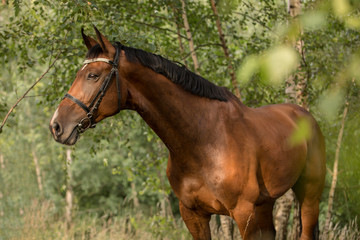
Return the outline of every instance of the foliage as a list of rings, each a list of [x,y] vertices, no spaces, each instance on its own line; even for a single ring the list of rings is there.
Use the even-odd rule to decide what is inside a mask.
[[[48,66],[59,51],[62,55],[55,66],[24,101],[17,107],[0,136],[0,154],[4,157],[5,167],[0,169],[0,215],[6,217],[0,217],[0,239],[17,238],[18,229],[24,229],[30,220],[26,217],[31,209],[33,200],[48,204],[46,220],[40,227],[50,226],[57,235],[56,228],[66,231],[62,221],[67,185],[65,147],[55,143],[49,134],[47,125],[60,99],[67,91],[87,51],[79,34],[82,26],[88,34],[93,35],[92,24],[96,25],[109,39],[159,54],[192,67],[181,17],[181,4],[176,0],[148,1],[137,0],[125,1],[106,0],[92,1],[77,0],[73,1],[24,0],[20,1],[8,1],[0,6],[0,65],[0,119],[4,117],[8,109]],[[298,19],[303,28],[302,32],[288,19],[284,0],[217,1],[219,12],[233,65],[237,67],[243,102],[251,107],[284,102],[286,98],[284,80],[300,66],[306,74],[309,109],[321,124],[327,143],[328,169],[332,166],[343,105],[347,97],[350,106],[341,153],[339,181],[335,199],[333,226],[343,227],[354,219],[360,213],[359,196],[359,153],[357,149],[360,139],[358,125],[360,72],[359,4],[355,1],[304,1],[304,14]],[[102,122],[95,130],[86,132],[77,145],[72,148],[74,161],[71,167],[73,178],[71,184],[75,195],[76,215],[74,222],[73,236],[96,235],[101,239],[102,234],[122,233],[125,229],[113,227],[87,230],[86,225],[100,226],[107,223],[104,219],[122,225],[130,224],[136,233],[146,231],[145,236],[163,238],[171,228],[179,227],[177,234],[188,237],[180,227],[178,206],[165,175],[168,154],[166,148],[148,126],[134,112],[123,112]],[[212,11],[208,1],[193,0],[187,2],[189,24],[192,30],[200,65],[200,74],[217,84],[232,88],[225,58],[220,45]],[[301,35],[306,51],[302,56],[289,47],[289,38]],[[33,151],[38,155],[44,187],[43,192],[38,189],[33,158]],[[166,198],[175,218],[159,215],[163,207],[160,203]],[[331,177],[328,173],[321,210],[323,215],[326,209],[326,198]],[[132,212],[135,198],[139,199],[141,214]],[[184,47],[184,52],[179,50],[177,27]],[[32,231],[27,230],[20,233],[26,236]],[[358,229],[359,224],[353,223],[352,227]]]

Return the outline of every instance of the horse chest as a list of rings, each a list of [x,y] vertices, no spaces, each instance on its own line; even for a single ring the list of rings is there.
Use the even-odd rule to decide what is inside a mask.
[[[175,194],[178,198],[187,208],[200,210],[201,211],[210,212],[220,214],[226,214],[228,213],[225,207],[219,198],[216,194],[216,186],[220,184],[218,184],[218,178],[216,173],[212,173],[211,176],[206,174],[207,172],[205,168],[200,171],[192,171],[189,175],[178,169],[171,168],[168,163],[167,175],[171,186]]]

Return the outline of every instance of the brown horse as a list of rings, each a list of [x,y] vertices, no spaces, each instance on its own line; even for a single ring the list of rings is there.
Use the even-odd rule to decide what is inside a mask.
[[[97,40],[87,36],[82,31],[83,39],[88,51],[84,64],[77,74],[74,82],[57,109],[50,123],[50,129],[55,140],[63,144],[74,145],[80,134],[103,119],[113,115],[124,109],[136,110],[167,146],[169,153],[167,175],[173,190],[179,200],[180,212],[185,223],[194,239],[211,239],[209,223],[211,214],[229,215],[235,220],[244,239],[274,239],[275,235],[272,216],[274,201],[289,189],[293,189],[300,203],[301,209],[302,230],[301,239],[311,239],[318,220],[320,198],[324,187],[325,167],[325,146],[323,136],[315,120],[307,111],[296,105],[286,104],[272,105],[254,109],[246,106],[225,88],[219,87],[183,67],[159,56],[141,50],[123,46],[119,42],[113,45],[95,28]],[[289,139],[297,128],[298,119],[307,119],[311,127],[311,137],[295,145],[290,144]]]

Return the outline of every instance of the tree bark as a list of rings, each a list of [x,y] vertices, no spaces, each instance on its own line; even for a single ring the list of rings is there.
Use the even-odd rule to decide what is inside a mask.
[[[72,183],[72,177],[71,166],[72,162],[71,153],[72,152],[70,148],[66,149],[66,161],[67,181],[66,200],[65,214],[67,230],[68,230],[71,228],[72,218],[73,198],[73,191],[71,183]]]
[[[195,51],[194,43],[189,23],[187,17],[186,8],[186,4],[185,0],[180,0],[182,5],[182,16],[184,24],[184,26],[188,40],[191,55],[194,65],[194,69],[195,73],[199,74],[198,68],[199,70],[199,65],[197,57]]]
[[[340,150],[342,141],[345,124],[346,116],[347,116],[349,103],[347,102],[346,102],[342,117],[341,126],[338,136],[336,148],[335,156],[332,174],[332,181],[329,193],[328,204],[328,209],[326,215],[324,230],[322,239],[327,239],[330,225],[332,212],[334,197],[337,182],[338,172],[338,166]]]
[[[4,158],[3,154],[0,153],[0,163],[1,169],[5,169],[5,165]]]
[[[37,156],[36,155],[35,150],[32,150],[33,159],[35,167],[37,179],[38,187],[40,192],[44,191],[43,190],[41,174],[40,166],[38,160]]]
[[[132,196],[133,204],[135,209],[138,209],[139,205],[139,201],[137,195],[136,187],[134,182],[132,180],[131,184]]]
[[[301,216],[300,209],[300,205],[293,192],[294,197],[293,204],[293,222],[292,226],[290,239],[295,239],[293,240],[299,239],[300,235],[300,220]]]
[[[276,233],[276,240],[284,240],[288,239],[287,236],[288,232],[287,231],[287,225],[289,221],[290,215],[290,214],[295,197],[293,191],[290,189],[282,196],[278,199],[277,199],[274,210],[274,222]]]
[[[287,87],[285,91],[289,97],[289,101],[297,104],[301,106],[306,109],[308,109],[307,100],[307,93],[306,89],[307,85],[307,80],[306,75],[303,70],[300,63],[299,65],[297,73],[289,77],[286,82]],[[290,43],[295,47],[305,64],[304,47],[304,43],[301,38],[302,30],[297,18],[301,13],[301,0],[288,0],[288,12],[292,19],[293,24],[298,28],[299,36],[293,39],[290,39]]]
[[[173,4],[170,5],[170,6],[173,12],[175,25],[176,25],[178,43],[179,43],[180,54],[182,59],[183,59],[183,63],[185,67],[188,67],[187,61],[185,56],[185,52],[182,40],[181,33],[181,27],[178,20],[178,12]]]
[[[224,240],[233,240],[233,223],[231,218],[227,216],[223,215],[220,215],[220,219],[221,227],[223,233],[222,238]]]
[[[223,51],[226,59],[228,63],[228,68],[231,79],[231,82],[233,86],[234,90],[236,96],[240,99],[241,97],[240,91],[236,80],[236,77],[233,65],[232,64],[228,48],[223,31],[221,24],[220,18],[218,12],[216,5],[215,0],[210,0],[210,4],[212,8],[216,21],[216,25],[217,27],[220,40]]]
[[[1,169],[5,170],[3,169],[5,169],[5,165],[4,158],[3,154],[0,153],[0,163]],[[0,211],[0,216],[1,218],[4,214],[4,213],[1,209]],[[3,194],[0,190],[0,201],[3,197]]]

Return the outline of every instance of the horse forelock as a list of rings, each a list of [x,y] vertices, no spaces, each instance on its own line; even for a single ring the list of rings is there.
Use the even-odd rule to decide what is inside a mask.
[[[122,48],[125,52],[126,58],[129,62],[138,62],[145,67],[149,68],[155,72],[161,74],[176,84],[180,85],[184,90],[198,96],[221,101],[228,101],[231,95],[229,91],[225,87],[220,87],[200,76],[187,69],[184,65],[177,64],[159,55],[147,52],[143,50],[124,46],[122,44]],[[99,56],[103,51],[99,44],[97,44],[90,49],[87,54],[85,58],[95,58]]]
[[[97,58],[102,52],[103,54],[103,51],[100,45],[98,44],[94,45],[88,52],[87,51],[86,58]]]

